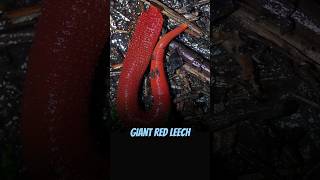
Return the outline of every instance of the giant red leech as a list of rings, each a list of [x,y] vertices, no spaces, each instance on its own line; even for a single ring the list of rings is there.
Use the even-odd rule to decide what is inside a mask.
[[[56,180],[60,179],[71,180],[77,179],[88,180],[95,179],[99,180],[107,178],[106,155],[99,154],[89,126],[89,113],[90,91],[94,70],[106,40],[107,34],[108,0],[69,0],[65,1],[45,0],[42,3],[42,14],[37,25],[35,39],[30,52],[22,108],[22,134],[23,150],[29,178],[35,180]]]
[[[128,51],[124,60],[122,72],[121,71],[117,94],[117,111],[120,119],[126,127],[141,126],[158,126],[163,124],[169,113],[171,103],[168,83],[164,67],[164,56],[165,50],[171,40],[188,28],[187,24],[183,24],[166,34],[158,41],[162,27],[163,19],[160,10],[152,6],[148,10],[143,13],[138,19],[134,33],[129,44]],[[150,68],[151,90],[153,101],[151,110],[147,111],[140,107],[138,94],[141,87],[141,82],[144,76],[146,70],[150,62],[152,58]]]

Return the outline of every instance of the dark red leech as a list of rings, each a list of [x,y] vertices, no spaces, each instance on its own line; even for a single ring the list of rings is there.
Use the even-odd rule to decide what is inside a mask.
[[[32,180],[77,179],[105,179],[107,170],[105,166],[105,156],[100,156],[97,151],[88,126],[89,116],[88,108],[90,97],[91,82],[97,61],[106,40],[107,30],[107,5],[109,1],[105,0],[70,0],[64,1],[60,0],[44,0],[42,14],[38,23],[36,37],[29,56],[28,69],[24,92],[22,112],[22,137],[24,148],[25,161]]]
[[[157,126],[162,125],[168,114],[170,109],[170,98],[168,82],[166,76],[163,65],[164,55],[165,49],[171,40],[186,29],[188,25],[184,24],[165,35],[159,42],[156,48],[155,47],[159,37],[162,27],[163,19],[160,11],[156,8],[151,6],[148,10],[141,15],[138,20],[135,31],[131,39],[127,53],[124,62],[122,71],[120,76],[117,95],[117,111],[120,119],[126,127],[143,126]],[[152,109],[148,111],[144,111],[139,105],[139,100],[138,96],[144,74],[152,57],[151,68],[151,86],[153,98],[153,102]],[[153,51],[154,53],[153,58],[152,56]]]

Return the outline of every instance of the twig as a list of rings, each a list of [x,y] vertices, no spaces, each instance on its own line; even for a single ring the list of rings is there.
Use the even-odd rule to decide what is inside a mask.
[[[211,0],[201,0],[196,4],[194,5],[196,6],[200,6],[205,5],[211,2],[209,1]]]
[[[238,10],[232,14],[233,17],[240,20],[241,24],[247,29],[268,40],[277,46],[281,48],[286,49],[285,50],[291,59],[296,60],[296,59],[305,61],[310,62],[315,65],[320,66],[320,60],[319,62],[320,55],[320,51],[315,48],[309,48],[313,46],[318,48],[319,44],[315,43],[309,42],[307,38],[304,38],[308,35],[300,31],[296,31],[293,33],[285,35],[281,35],[278,28],[273,24],[266,21],[256,21],[256,15],[253,8],[243,6]]]
[[[111,65],[111,69],[113,70],[117,70],[122,68],[123,66],[123,64],[121,63],[119,64],[117,64]]]
[[[197,71],[202,73],[206,77],[210,77],[210,66],[209,62],[197,53],[191,49],[187,47],[182,44],[175,41],[172,41],[170,44],[170,48],[171,48],[176,51],[183,60],[185,62],[194,68],[198,70]]]
[[[314,102],[303,97],[293,93],[292,92],[291,96],[309,105],[315,108],[320,109],[320,105]]]
[[[210,77],[206,76],[204,73],[200,72],[195,68],[191,66],[188,64],[184,64],[182,67],[182,69],[192,74],[200,79],[200,80],[210,83]]]
[[[41,9],[40,5],[37,4],[32,6],[22,8],[20,9],[9,11],[4,13],[0,20],[2,22],[0,25],[0,30],[7,30],[23,26],[32,24],[36,21],[33,21],[38,18],[41,13]]]
[[[122,30],[116,29],[115,28],[114,33],[118,33],[121,34],[121,33],[125,34],[129,34],[129,32],[125,30]]]

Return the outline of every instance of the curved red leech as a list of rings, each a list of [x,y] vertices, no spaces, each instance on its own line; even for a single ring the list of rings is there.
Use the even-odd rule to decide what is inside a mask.
[[[91,82],[96,64],[107,37],[108,0],[70,0],[66,1],[44,0],[42,14],[37,25],[37,33],[29,56],[28,69],[24,92],[22,110],[22,132],[23,150],[28,172],[33,180],[44,179],[51,180],[64,179],[68,180],[79,179],[87,180],[92,179],[103,179],[107,178],[106,156],[98,153],[89,128],[89,113],[88,106],[90,99]]]
[[[120,119],[126,127],[141,126],[157,126],[162,125],[170,110],[170,97],[169,88],[163,64],[164,58],[164,53],[165,49],[171,40],[177,36],[188,27],[185,23],[162,37],[155,48],[154,48],[159,37],[162,26],[163,19],[159,10],[152,6],[139,17],[136,28],[129,45],[128,51],[125,58],[122,71],[120,76],[117,94],[117,111]],[[144,111],[139,104],[138,95],[142,80],[151,58],[152,58],[150,70],[151,72],[151,86],[153,98],[153,102],[152,109],[148,111]]]
[[[151,111],[146,115],[148,116],[144,121],[151,121],[152,125],[157,126],[163,124],[163,120],[165,120],[170,110],[171,102],[170,94],[169,90],[169,86],[164,67],[164,56],[166,47],[168,46],[171,40],[172,40],[182,32],[187,29],[188,25],[186,24],[181,24],[181,25],[163,36],[159,41],[154,50],[150,69],[151,77],[150,75],[151,82],[151,86],[153,98],[153,103]]]

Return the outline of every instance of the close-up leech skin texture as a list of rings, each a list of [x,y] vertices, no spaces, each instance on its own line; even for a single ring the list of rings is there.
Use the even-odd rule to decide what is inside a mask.
[[[27,173],[32,180],[55,179],[64,179],[68,180],[79,179],[87,180],[92,179],[105,179],[107,175],[106,157],[107,152],[100,153],[89,127],[89,109],[91,85],[96,65],[107,38],[108,23],[108,0],[70,0],[66,1],[44,0],[42,4],[42,13],[36,27],[36,35],[29,56],[27,75],[23,94],[22,117],[21,123],[24,160],[27,166]]]

